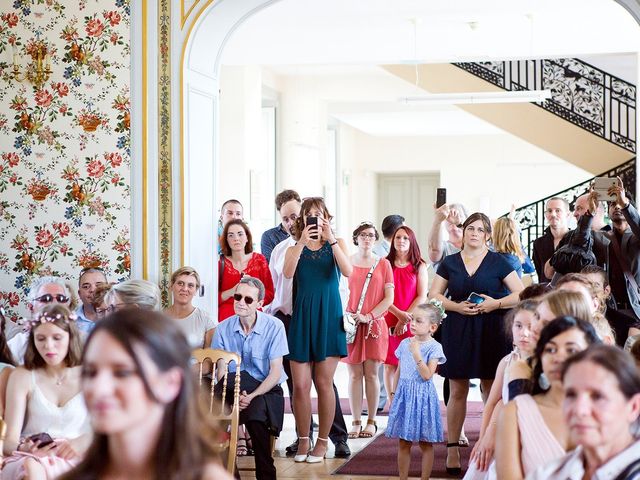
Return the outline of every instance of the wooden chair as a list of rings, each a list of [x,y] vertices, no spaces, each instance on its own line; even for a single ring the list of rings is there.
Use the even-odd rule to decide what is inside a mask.
[[[229,438],[220,444],[222,449],[228,449],[227,470],[233,475],[235,471],[236,453],[238,438],[240,381],[240,368],[241,358],[238,354],[216,349],[207,348],[205,349],[197,349],[192,352],[192,356],[196,359],[199,365],[199,385],[202,389],[203,377],[203,364],[210,360],[212,364],[212,380],[209,395],[209,411],[212,415],[213,419],[223,424],[229,423]],[[225,403],[214,398],[214,389],[217,383],[222,380],[222,399],[226,399],[228,384],[229,365],[232,361],[236,363],[235,370],[235,378],[233,394],[233,402],[230,409]],[[218,382],[218,373],[222,374]]]
[[[0,419],[0,465],[2,464],[3,460],[3,452],[4,442],[6,437],[7,425],[5,421],[1,418]]]

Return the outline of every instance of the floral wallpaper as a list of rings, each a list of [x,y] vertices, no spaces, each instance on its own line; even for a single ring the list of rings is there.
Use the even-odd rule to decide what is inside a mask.
[[[0,303],[13,320],[26,312],[24,300],[33,279],[39,276],[53,274],[68,278],[75,287],[79,270],[85,267],[102,267],[111,281],[128,277],[130,270],[130,231],[131,217],[130,192],[130,0],[5,0],[0,5]],[[50,70],[50,76],[41,86],[24,79],[26,65],[38,65]],[[14,60],[19,68],[18,80],[14,74]]]

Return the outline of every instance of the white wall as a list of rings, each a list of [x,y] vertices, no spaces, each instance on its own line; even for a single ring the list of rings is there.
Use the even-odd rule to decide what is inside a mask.
[[[449,202],[461,202],[471,211],[482,211],[494,217],[507,213],[512,205],[522,206],[585,180],[592,175],[530,144],[508,134],[500,135],[454,137],[372,137],[343,124],[340,137],[347,144],[341,151],[342,168],[350,170],[351,184],[345,191],[352,225],[365,218],[376,218],[376,174],[383,172],[440,172],[441,185],[446,188]],[[433,208],[427,204],[423,208]]]

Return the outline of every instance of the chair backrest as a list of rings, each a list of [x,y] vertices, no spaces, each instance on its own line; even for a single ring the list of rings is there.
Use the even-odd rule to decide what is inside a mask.
[[[200,391],[202,391],[203,377],[209,372],[203,367],[209,360],[212,364],[211,373],[211,385],[208,393],[209,399],[209,411],[215,420],[221,423],[229,423],[229,439],[221,444],[221,448],[228,448],[227,470],[233,475],[235,469],[236,451],[238,439],[240,383],[240,371],[241,357],[235,353],[217,349],[206,348],[193,350],[192,355],[197,361],[199,365],[199,381]],[[229,366],[231,362],[235,362],[235,379],[233,389],[233,401],[230,407],[226,405],[223,399],[227,398]],[[222,382],[222,396],[216,401],[214,391],[218,382]]]
[[[4,442],[6,437],[7,425],[5,421],[1,418],[0,419],[0,464],[2,464],[3,458],[3,452]]]

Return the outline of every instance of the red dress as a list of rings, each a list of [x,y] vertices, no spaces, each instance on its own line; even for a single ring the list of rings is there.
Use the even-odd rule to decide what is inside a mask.
[[[413,265],[409,264],[404,267],[393,266],[393,275],[395,288],[393,305],[401,311],[407,311],[417,295],[418,275],[414,270]],[[412,336],[408,325],[404,334],[399,336],[393,335],[389,335],[388,349],[384,363],[390,365],[398,366],[398,360],[395,355],[396,350],[402,340]],[[388,328],[396,326],[398,318],[389,311],[385,317]]]
[[[384,318],[382,314],[376,321],[376,325],[371,326],[373,335],[367,336],[368,325],[364,324],[359,324],[354,342],[347,345],[348,357],[341,360],[349,364],[359,364],[367,360],[384,361],[387,352],[388,330],[385,326]],[[361,313],[365,314],[370,313],[373,308],[384,299],[386,284],[393,284],[393,276],[391,266],[388,260],[381,259],[374,271],[367,290]],[[363,267],[353,266],[353,271],[348,278],[350,294],[347,311],[356,312],[366,277],[371,267]]]
[[[235,314],[233,296],[222,302],[220,292],[227,290],[238,284],[243,275],[248,275],[260,279],[265,287],[265,295],[263,307],[271,303],[274,297],[274,289],[273,282],[265,256],[258,253],[253,253],[243,273],[235,269],[231,261],[226,257],[224,257],[224,265],[221,285],[218,297],[218,320],[220,322]]]

